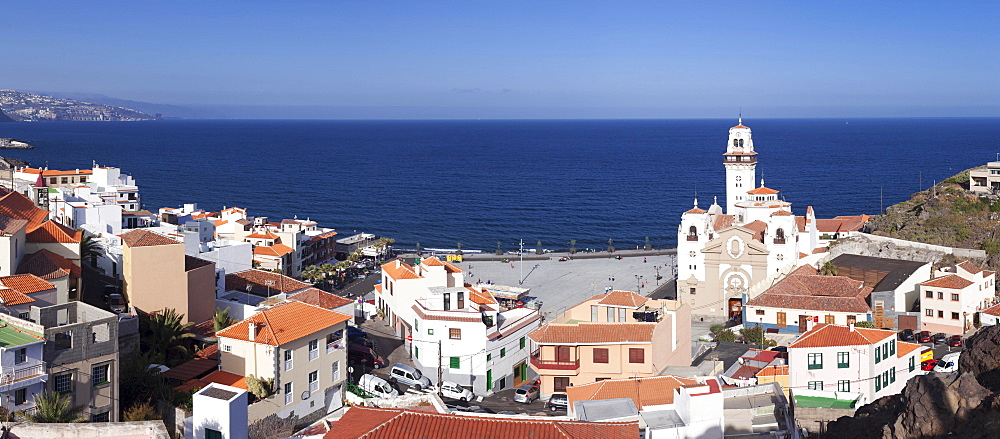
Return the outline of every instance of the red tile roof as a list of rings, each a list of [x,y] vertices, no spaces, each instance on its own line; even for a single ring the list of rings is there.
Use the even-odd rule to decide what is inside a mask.
[[[662,376],[626,379],[613,379],[603,380],[588,384],[569,387],[566,390],[571,406],[575,401],[600,400],[626,398],[632,399],[636,406],[641,411],[646,406],[673,404],[676,390],[684,385],[697,384],[695,379],[667,375]]]
[[[231,338],[246,341],[251,341],[249,337],[249,323],[255,323],[257,329],[253,342],[275,346],[279,346],[324,330],[338,324],[349,320],[352,317],[302,302],[294,301],[289,301],[261,311],[240,322],[217,332],[218,337]]]
[[[324,435],[324,439],[387,439],[408,438],[431,439],[484,438],[580,439],[587,438],[630,438],[639,437],[638,422],[617,423],[570,421],[539,419],[520,419],[466,416],[421,412],[398,409],[388,409],[354,406],[349,409],[340,420],[335,422],[332,429]]]
[[[0,284],[6,287],[17,291],[24,294],[30,294],[42,291],[56,289],[53,284],[32,274],[17,274],[0,278]]]
[[[54,170],[45,170],[41,172],[42,176],[48,177],[52,176],[73,175],[88,175],[94,172],[90,169],[84,169],[82,170],[70,170],[66,171]]]
[[[686,214],[700,214],[707,213],[707,211],[706,210],[695,207],[684,212]]]
[[[391,261],[381,266],[384,273],[394,280],[407,279],[418,279],[422,277],[414,271],[413,267],[397,259],[398,260]]]
[[[153,246],[181,244],[181,242],[165,236],[156,233],[141,229],[136,229],[120,235],[123,241],[128,247],[136,247]]]
[[[48,218],[50,212],[36,207],[32,201],[23,195],[17,192],[10,192],[0,198],[0,213],[9,217],[17,219],[23,219],[28,221],[28,232],[32,231]]]
[[[219,363],[218,359],[195,358],[170,369],[161,375],[165,378],[177,380],[183,382],[205,375],[218,368]]]
[[[77,265],[68,259],[46,249],[42,249],[36,252],[26,255],[16,270],[20,273],[29,273],[37,276],[43,279],[56,279],[68,276],[72,278],[79,278],[81,275],[81,267]]]
[[[646,322],[624,323],[604,323],[583,322],[576,324],[561,324],[549,323],[529,333],[528,337],[540,344],[562,344],[581,345],[599,343],[650,343],[656,323]]]
[[[895,331],[863,328],[853,328],[853,330],[846,326],[822,323],[817,325],[789,344],[788,348],[837,347],[835,346],[869,345],[875,344],[896,336]]]
[[[497,305],[498,303],[495,298],[488,292],[484,290],[477,290],[473,287],[467,284],[466,287],[470,292],[469,299],[475,303],[482,305]]]
[[[764,234],[768,227],[767,224],[759,220],[754,220],[756,221],[742,225],[741,227],[748,229],[754,232],[754,239],[762,243]]]
[[[735,216],[731,215],[717,215],[713,227],[716,231],[732,226],[735,221]]]
[[[614,290],[607,294],[596,297],[602,297],[597,303],[600,305],[611,306],[618,306],[623,307],[636,308],[642,305],[648,301],[648,298],[635,293],[635,292],[623,290]]]
[[[279,239],[279,236],[269,231],[266,231],[263,233],[256,232],[245,237],[251,239],[263,239],[272,240]]]
[[[27,230],[26,229],[28,221],[24,219],[18,219],[14,218],[4,215],[0,215],[0,231],[6,234],[13,234],[23,229]]]
[[[779,191],[762,186],[759,187],[748,191],[745,193],[752,194],[775,194],[779,193]]]
[[[913,351],[923,347],[922,345],[914,343],[902,342],[897,342],[897,358],[901,358]]]
[[[353,303],[353,300],[349,299],[315,288],[309,288],[305,290],[288,296],[289,299],[297,300],[326,309],[333,309]]]
[[[311,285],[277,273],[255,269],[251,269],[234,273],[226,274],[225,287],[227,291],[247,291],[248,286],[253,291],[262,294],[293,293],[313,286]]]
[[[283,244],[278,243],[271,246],[256,246],[253,250],[253,254],[257,255],[268,256],[281,257],[290,253],[294,251],[293,249]]]
[[[832,219],[816,219],[817,230],[822,233],[839,233],[855,231],[860,231],[867,222],[870,217],[867,215],[860,215],[856,216],[839,216]]]
[[[1000,304],[998,304],[990,307],[979,312],[995,316],[1000,316]]]
[[[837,312],[870,313],[871,309],[865,300],[872,293],[872,287],[864,287],[864,282],[858,281],[842,276],[825,276],[813,274],[797,274],[800,270],[796,270],[764,292],[747,302],[747,306],[755,306],[775,308]],[[801,271],[807,273],[815,269],[811,268]]]
[[[955,289],[962,289],[973,284],[973,282],[954,274],[944,276],[935,278],[921,283],[920,285],[929,287]]]
[[[7,306],[13,306],[33,302],[35,300],[26,295],[13,289],[7,288],[0,288],[0,302]]]
[[[956,265],[958,267],[960,267],[966,271],[972,274],[976,274],[982,271],[980,268],[970,262],[970,261],[966,260]]]
[[[246,377],[225,371],[217,370],[203,377],[189,380],[173,389],[180,392],[192,391],[206,387],[212,383],[216,383],[230,386],[242,389],[247,390]]]
[[[779,210],[771,214],[771,216],[789,216],[793,215],[793,213],[789,211],[785,210]]]

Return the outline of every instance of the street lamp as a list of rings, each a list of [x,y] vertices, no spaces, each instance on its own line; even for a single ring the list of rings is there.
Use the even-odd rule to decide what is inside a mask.
[[[661,280],[660,272],[661,271],[659,271],[661,267],[658,265],[654,265],[654,267],[656,271],[656,284],[658,287],[659,283],[660,278]]]
[[[637,292],[641,292],[641,281],[643,278],[643,276],[639,275],[635,275],[635,276],[637,283]]]

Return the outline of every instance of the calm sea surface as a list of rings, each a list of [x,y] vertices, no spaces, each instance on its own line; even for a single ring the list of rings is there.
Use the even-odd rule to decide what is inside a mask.
[[[362,230],[396,238],[401,246],[450,247],[461,241],[466,249],[514,248],[519,238],[532,247],[538,239],[546,248],[566,248],[569,240],[576,239],[580,248],[605,246],[610,237],[619,248],[640,245],[646,236],[657,247],[674,246],[679,214],[691,207],[695,193],[704,208],[716,195],[724,199],[722,155],[732,120],[590,120],[582,121],[168,121],[121,123],[0,123],[0,136],[27,140],[39,148],[29,151],[0,151],[52,169],[89,168],[92,162],[117,167],[136,178],[147,210],[194,201],[207,210],[240,205],[256,216],[309,218],[343,231]],[[800,216],[810,204],[820,217],[880,212],[880,187],[887,206],[903,200],[921,187],[996,158],[1000,148],[1000,119],[921,119],[748,119],[759,155],[758,178],[764,176],[767,186],[780,190]]]

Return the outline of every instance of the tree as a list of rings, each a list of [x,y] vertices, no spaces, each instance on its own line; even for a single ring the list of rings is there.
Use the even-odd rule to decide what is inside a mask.
[[[740,333],[745,343],[763,346],[773,346],[777,344],[776,341],[766,339],[765,335],[765,331],[763,327],[758,325],[753,326],[740,329]]]
[[[836,276],[838,273],[838,268],[830,261],[826,261],[821,267],[819,271],[820,274],[826,276]]]
[[[126,422],[132,422],[156,420],[162,419],[161,417],[153,405],[149,400],[147,400],[132,405],[123,412],[122,420]]]
[[[616,250],[615,249],[613,245],[614,240],[609,238],[607,242],[608,242],[608,250],[611,254],[612,253]]]
[[[715,341],[722,342],[735,342],[736,336],[734,332],[730,329],[726,329],[721,331],[715,335]]]
[[[252,394],[259,400],[265,399],[274,393],[274,379],[264,379],[258,378],[251,374],[247,378],[246,380],[248,391]]]
[[[456,254],[458,255],[462,255],[462,246],[463,246],[461,242],[457,242],[457,249]]]
[[[538,239],[536,249],[536,254],[538,254],[540,255],[544,253],[542,247],[542,241]]]
[[[230,311],[229,307],[224,309],[217,309],[213,317],[213,326],[215,331],[217,332],[225,328],[230,326],[234,323],[232,318],[230,316]]]
[[[155,352],[162,355],[166,364],[171,367],[186,360],[190,353],[190,344],[194,336],[189,330],[194,325],[190,323],[181,323],[185,316],[170,308],[166,308],[155,314],[149,316],[141,342],[144,344],[147,352]]]
[[[121,359],[119,370],[119,382],[120,408],[124,409],[138,404],[144,401],[156,401],[168,396],[169,391],[158,369],[150,367],[154,364],[159,364],[163,362],[162,357],[158,354],[150,352],[145,352],[126,356]]]
[[[89,260],[93,264],[100,255],[103,254],[103,245],[97,238],[95,235],[85,233],[80,242],[80,256],[81,260]]]
[[[35,407],[36,409],[33,413],[28,413],[24,416],[29,422],[40,423],[74,423],[85,422],[86,420],[82,413],[86,406],[82,405],[72,406],[72,396],[52,391],[47,391],[40,395],[34,394]]]
[[[321,269],[315,265],[310,265],[303,269],[301,274],[302,278],[315,284],[317,282],[323,278],[323,274]]]
[[[718,334],[726,328],[723,324],[712,324],[710,328],[710,332],[714,334]]]

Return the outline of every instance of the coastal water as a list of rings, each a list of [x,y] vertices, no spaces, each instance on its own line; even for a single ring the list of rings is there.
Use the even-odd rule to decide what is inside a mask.
[[[460,241],[466,249],[513,249],[520,238],[531,248],[539,239],[546,248],[566,248],[573,238],[579,248],[606,246],[609,238],[620,248],[640,246],[646,236],[655,247],[674,246],[679,214],[690,208],[696,193],[702,208],[724,194],[723,154],[731,120],[423,121],[192,121],[120,122],[0,123],[0,136],[30,141],[37,149],[0,152],[54,169],[88,168],[91,163],[118,167],[137,179],[147,210],[194,201],[207,210],[240,205],[256,216],[309,218],[344,231],[362,230],[396,238],[400,246],[453,247]],[[911,193],[958,172],[996,159],[1000,148],[1000,118],[922,119],[783,119],[743,120],[751,127],[759,156],[758,177],[780,192],[800,216],[810,204],[820,217],[880,212],[880,208],[907,199]]]

